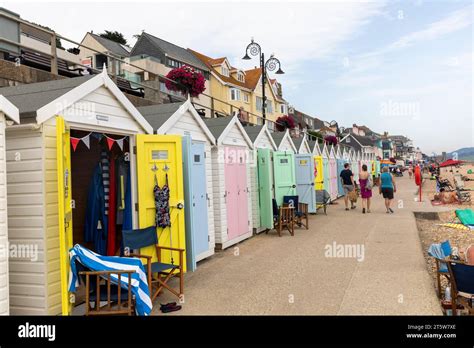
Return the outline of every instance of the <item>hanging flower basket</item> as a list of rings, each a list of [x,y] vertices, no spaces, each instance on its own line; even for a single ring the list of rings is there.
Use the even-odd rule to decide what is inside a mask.
[[[180,92],[185,95],[188,93],[193,97],[197,97],[198,96],[205,91],[205,79],[202,73],[197,71],[191,67],[184,65],[170,71],[166,76],[168,80],[165,81],[165,85],[167,89],[171,91]]]
[[[296,125],[294,120],[291,116],[286,115],[279,117],[276,121],[276,129],[279,131],[284,131],[287,129],[294,129]]]
[[[335,147],[338,143],[338,141],[337,137],[332,135],[329,135],[324,138],[325,142],[329,145],[334,145]]]

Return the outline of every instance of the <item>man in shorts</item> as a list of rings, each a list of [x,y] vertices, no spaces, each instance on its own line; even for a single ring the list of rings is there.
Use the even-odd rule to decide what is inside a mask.
[[[352,171],[348,168],[350,167],[349,163],[345,163],[344,165],[344,169],[340,172],[340,177],[343,187],[345,195],[344,196],[345,210],[348,211],[349,209],[348,205],[349,201],[349,192],[354,191],[355,189],[355,184]],[[352,201],[351,202],[351,209],[355,209],[356,207]]]

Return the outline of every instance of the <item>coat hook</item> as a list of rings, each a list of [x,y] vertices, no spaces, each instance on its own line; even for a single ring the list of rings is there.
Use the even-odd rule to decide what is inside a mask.
[[[167,165],[166,163],[165,166],[163,168],[164,171],[166,172],[170,169]]]

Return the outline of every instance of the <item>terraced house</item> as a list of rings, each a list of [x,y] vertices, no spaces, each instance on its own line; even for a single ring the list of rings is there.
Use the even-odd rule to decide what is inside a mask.
[[[159,92],[165,93],[170,96],[171,101],[176,101],[183,100],[183,95],[177,92],[171,91],[166,88],[164,80],[159,76],[165,76],[173,69],[186,65],[202,73],[206,79],[205,84],[206,89],[203,95],[192,99],[194,105],[201,114],[207,117],[211,117],[211,98],[207,96],[210,92],[209,79],[209,70],[205,64],[186,49],[177,45],[145,32],[142,32],[130,53],[129,62],[133,65],[128,65],[122,68],[132,74],[137,74],[143,85],[150,86],[150,89],[145,88],[145,93],[148,99],[155,100],[159,100]]]
[[[212,58],[194,50],[187,49],[207,66],[210,71],[210,93],[213,98],[213,108],[215,115],[219,116],[232,115],[237,115],[243,123],[262,124],[262,119],[263,101],[261,92],[262,88],[261,81],[261,69],[257,68],[246,70],[240,69],[232,66],[226,57]],[[283,98],[281,85],[276,80],[272,79],[265,85],[265,92],[267,100],[266,113],[267,120],[272,121],[268,123],[268,128],[272,130],[278,117],[287,114],[287,103]]]

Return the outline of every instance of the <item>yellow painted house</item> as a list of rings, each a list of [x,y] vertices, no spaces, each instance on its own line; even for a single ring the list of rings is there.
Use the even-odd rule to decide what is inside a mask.
[[[193,50],[188,50],[209,67],[211,73],[210,80],[210,89],[208,92],[213,98],[213,108],[215,114],[228,115],[238,115],[242,121],[247,121],[254,124],[262,124],[262,118],[261,69],[257,68],[246,70],[239,69],[232,66],[226,57],[216,58],[212,58]],[[269,79],[266,84],[267,110],[266,116],[267,120],[274,121],[279,117],[287,114],[287,104],[281,95],[281,87],[275,79]],[[268,121],[268,128],[273,129],[273,123]]]

